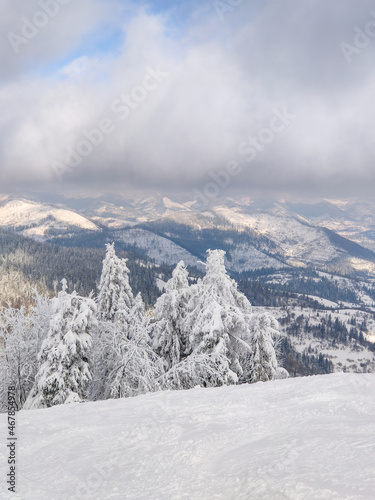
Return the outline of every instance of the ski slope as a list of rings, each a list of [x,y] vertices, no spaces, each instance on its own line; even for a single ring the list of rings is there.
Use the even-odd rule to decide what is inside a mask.
[[[173,392],[161,392],[128,399],[68,405],[42,410],[18,412],[18,493],[7,495],[2,474],[0,499],[34,500],[115,499],[159,500],[174,499],[263,500],[313,500],[354,500],[375,498],[375,374],[337,374],[238,386]],[[5,443],[5,416],[1,414],[1,434]],[[5,469],[3,452],[0,456],[0,469]]]

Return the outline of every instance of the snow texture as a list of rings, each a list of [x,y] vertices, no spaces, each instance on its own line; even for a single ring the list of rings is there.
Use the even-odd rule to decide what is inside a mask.
[[[185,498],[191,500],[369,500],[374,498],[375,404],[374,392],[375,374],[340,374],[328,375],[227,387],[160,392],[124,399],[66,405],[35,411],[18,412],[17,479],[17,494],[7,492],[3,480],[0,485],[0,498],[6,500],[136,500],[175,500]],[[1,414],[1,436],[6,434],[6,416]],[[0,469],[6,470],[5,453],[0,454]]]

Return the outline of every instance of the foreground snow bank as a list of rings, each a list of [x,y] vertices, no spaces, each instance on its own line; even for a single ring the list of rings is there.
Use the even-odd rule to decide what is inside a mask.
[[[333,374],[328,375],[247,385],[173,392],[154,393],[127,399],[61,406],[42,410],[22,411],[18,414],[17,493],[7,495],[4,478],[1,483],[0,497],[25,500],[124,499],[150,500],[155,499],[255,499],[330,499],[349,500],[374,498],[375,416],[375,374]],[[5,444],[6,430],[5,415],[1,415],[1,434]],[[5,470],[5,455],[0,455],[0,469]]]

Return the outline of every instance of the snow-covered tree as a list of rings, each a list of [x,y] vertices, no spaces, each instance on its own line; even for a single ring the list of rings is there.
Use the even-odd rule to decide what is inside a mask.
[[[144,310],[144,305],[140,294],[138,294],[130,311],[126,315],[120,306],[114,322],[101,322],[100,337],[97,342],[95,363],[94,382],[91,390],[95,399],[119,398],[132,396],[156,390],[158,386],[157,380],[162,372],[162,364],[156,353],[152,350],[148,333],[148,324],[149,320]]]
[[[274,379],[277,371],[277,361],[274,346],[275,340],[279,335],[278,331],[279,327],[278,323],[275,318],[266,313],[255,314],[250,324],[251,334],[251,354],[248,363],[245,376],[245,380],[251,383],[261,381],[265,382]]]
[[[114,248],[114,243],[106,245],[106,255],[103,261],[103,267],[99,287],[99,292],[97,300],[98,304],[98,313],[100,318],[104,320],[111,321],[115,319],[116,314],[120,306],[125,313],[129,313],[134,304],[134,297],[129,282],[129,270],[126,264],[127,260],[117,257]]]
[[[197,386],[206,387],[215,387],[234,384],[237,382],[237,378],[230,368],[228,358],[220,353],[200,353],[193,353],[175,365],[160,377],[161,384],[163,388],[177,390],[193,388]]]
[[[187,312],[187,306],[189,298],[189,291],[188,274],[184,262],[180,261],[177,265],[172,274],[172,278],[168,281],[165,288],[167,290],[157,300],[154,313],[155,317],[155,322],[152,326],[153,347],[163,360],[164,366],[166,370],[179,363],[182,357],[184,357],[186,344],[186,335],[184,334],[183,327]]]
[[[209,250],[206,266],[206,275],[197,284],[192,286],[192,296],[189,314],[186,319],[185,330],[190,331],[190,336],[189,340],[192,352],[219,355],[227,358],[230,368],[229,379],[236,381],[241,377],[243,372],[241,361],[250,350],[250,334],[249,327],[252,315],[251,305],[245,296],[238,291],[236,282],[228,276],[224,263],[225,252],[221,250]]]
[[[98,306],[98,326],[93,333],[93,346],[92,353],[94,369],[94,376],[89,391],[92,399],[102,399],[110,397],[109,378],[114,369],[115,364],[118,363],[118,345],[121,339],[129,340],[133,334],[135,320],[141,323],[144,319],[144,305],[140,294],[134,299],[133,293],[129,283],[129,270],[126,264],[126,259],[121,259],[116,256],[113,243],[106,245],[107,250],[103,265],[97,300]]]
[[[28,314],[24,307],[17,309],[10,307],[3,308],[0,312],[0,411],[5,411],[7,404],[7,388],[11,384],[16,386],[16,406],[21,409],[33,385],[38,366],[38,355],[42,342],[47,335],[49,322],[52,312],[50,299],[45,296],[41,296],[34,290],[34,304]]]
[[[146,334],[147,332],[149,319],[147,315],[146,315],[144,303],[142,299],[141,293],[138,293],[134,300],[133,306],[130,310],[127,318],[125,318],[127,322],[127,335],[126,335],[128,339],[136,338],[139,332],[141,332],[143,336],[149,340],[148,336]],[[125,327],[124,315],[121,315],[124,317],[121,321]]]
[[[74,291],[71,295],[66,292],[66,280],[62,280],[63,288],[54,302],[54,313],[50,322],[50,326],[47,338],[44,340],[39,358],[39,366],[34,385],[24,405],[24,409],[29,409],[49,407],[56,405],[83,401],[86,397],[86,391],[91,378],[89,363],[89,354],[91,343],[91,330],[97,323],[95,316],[96,306],[93,300],[80,297]]]
[[[170,335],[175,331],[167,328],[160,336],[164,341],[164,352],[160,351],[160,355],[168,354],[168,372],[162,377],[167,387],[176,388],[186,388],[193,387],[198,384],[204,386],[212,386],[237,383],[241,378],[244,372],[242,364],[250,354],[250,332],[249,327],[252,315],[251,305],[244,295],[238,291],[236,282],[229,277],[225,269],[224,260],[225,251],[220,250],[209,250],[204,278],[184,291],[184,297],[188,304],[184,304],[184,315],[178,319],[179,331],[179,337]],[[177,342],[176,338],[183,339],[183,351],[176,349],[182,345]],[[170,351],[174,354],[176,363],[170,364]],[[161,309],[161,313],[168,313],[168,308]],[[170,299],[166,305],[174,304]],[[171,318],[170,311],[165,317]],[[176,307],[169,307],[173,312]],[[175,353],[180,353],[179,359]]]

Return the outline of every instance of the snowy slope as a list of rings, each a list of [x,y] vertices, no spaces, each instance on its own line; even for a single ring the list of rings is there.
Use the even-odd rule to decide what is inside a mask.
[[[0,499],[35,500],[115,499],[122,500],[175,500],[179,499],[200,500],[314,500],[361,500],[374,498],[375,410],[375,375],[335,374],[239,386],[150,394],[128,399],[61,406],[46,410],[22,411],[18,414],[18,494],[7,494],[1,481]],[[6,436],[5,416],[1,415],[1,435]],[[0,456],[1,471],[5,469],[3,452]]]
[[[144,250],[146,254],[149,258],[154,259],[157,264],[165,263],[171,265],[177,264],[180,260],[184,260],[186,265],[201,267],[198,263],[198,259],[186,250],[168,239],[153,233],[149,231],[137,228],[139,229],[131,229],[124,231],[119,231],[116,233],[116,237],[127,245],[134,246],[139,249]]]
[[[337,340],[333,341],[332,337],[321,337],[311,332],[310,327],[318,327],[323,324],[327,324],[329,316],[333,322],[338,320],[344,324],[349,332],[352,327],[349,319],[356,318],[356,325],[354,330],[358,333],[363,322],[367,323],[368,333],[362,332],[368,342],[375,343],[375,323],[373,318],[374,310],[360,310],[355,304],[349,305],[348,309],[339,308],[337,303],[314,296],[309,296],[314,300],[323,303],[325,307],[333,307],[333,309],[325,310],[298,306],[278,307],[265,307],[253,306],[254,313],[262,313],[266,311],[277,319],[280,323],[280,336],[288,339],[297,353],[317,356],[321,354],[327,357],[332,362],[334,372],[375,373],[375,352],[368,346],[349,338],[347,342]],[[289,314],[294,318],[303,318],[299,324],[297,336],[287,331],[293,321],[285,321]],[[306,329],[306,320],[309,324]]]
[[[267,212],[248,214],[239,209],[230,209],[226,207],[216,207],[215,212],[232,224],[241,229],[250,229],[258,234],[269,238],[276,243],[278,248],[282,250],[284,257],[289,264],[310,263],[318,264],[330,261],[340,256],[340,252],[331,244],[327,236],[318,228],[313,227],[296,218],[291,216],[284,212],[279,214],[267,213]]]
[[[38,237],[42,238],[48,234],[51,230],[62,232],[69,230],[79,229],[96,231],[100,229],[93,223],[84,217],[70,210],[50,206],[26,200],[11,200],[0,207],[0,227],[8,228],[9,227],[19,231],[26,236]]]
[[[149,258],[154,259],[157,264],[165,263],[169,265],[176,265],[181,259],[188,265],[198,267],[203,267],[198,258],[183,248],[167,238],[158,235],[150,231],[138,228],[116,232],[116,239],[120,240],[127,245],[135,247],[144,251]],[[229,254],[231,259],[226,261],[226,265],[228,269],[238,271],[251,270],[270,267],[278,269],[286,266],[281,262],[259,251],[252,246],[241,244],[237,244]]]
[[[134,225],[135,224],[159,219],[160,217],[178,212],[184,213],[190,211],[187,207],[159,194],[149,196],[140,196],[133,199],[116,200],[118,203],[112,203],[104,200],[98,201],[91,207],[84,208],[82,214],[97,222],[112,229],[117,229]]]
[[[179,237],[178,232],[183,233],[182,227],[186,226],[192,234],[192,238],[198,240],[207,237],[207,244],[211,244],[212,236],[214,231],[222,232],[224,238],[224,232],[237,232],[238,238],[231,236],[233,243],[228,251],[231,257],[230,262],[234,262],[233,269],[239,271],[255,269],[261,267],[273,267],[278,268],[287,265],[298,267],[307,267],[311,266],[330,269],[336,272],[364,271],[371,274],[375,273],[374,255],[359,246],[354,246],[350,241],[340,238],[321,227],[315,225],[305,218],[297,214],[290,212],[282,206],[276,203],[270,205],[264,204],[244,205],[229,199],[222,200],[202,211],[192,210],[188,212],[177,211],[165,214],[157,222],[147,225],[152,230],[154,226],[157,233],[164,230],[166,235],[170,231],[170,227],[174,227],[177,233],[173,235]],[[253,244],[241,245],[241,234],[251,235],[252,241],[262,253],[255,256]]]
[[[271,268],[277,269],[284,268],[286,265],[249,245],[241,244],[237,244],[230,252],[231,260],[226,264],[229,269],[240,272],[242,271],[253,270],[264,268]]]
[[[332,230],[344,237],[349,239],[365,247],[375,251],[375,238],[374,228],[375,204],[372,199],[362,200],[325,200],[317,203],[303,204],[287,204],[288,208],[298,213],[306,215],[315,224]]]

